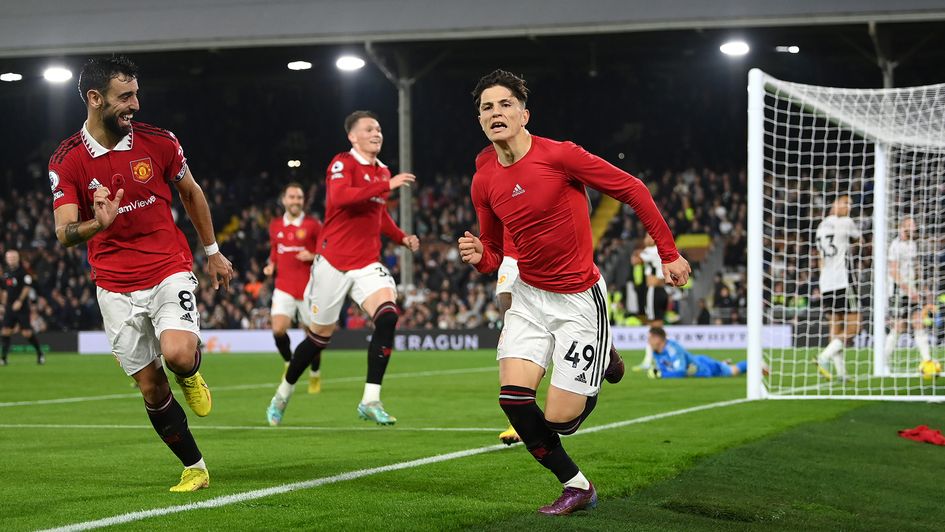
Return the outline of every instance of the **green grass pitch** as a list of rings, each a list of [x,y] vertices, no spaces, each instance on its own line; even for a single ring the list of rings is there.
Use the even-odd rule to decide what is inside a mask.
[[[497,403],[497,370],[493,352],[397,352],[392,360],[382,397],[399,422],[395,427],[376,427],[358,419],[355,410],[363,386],[364,352],[325,352],[323,393],[309,396],[302,380],[280,428],[266,427],[264,412],[283,368],[278,355],[207,355],[202,371],[213,391],[214,409],[208,418],[188,417],[211,472],[211,488],[192,494],[171,494],[166,489],[176,482],[182,468],[150,428],[140,397],[111,357],[52,354],[43,368],[35,365],[30,354],[17,354],[0,372],[0,531],[55,528],[137,512],[214,500],[214,508],[179,509],[119,524],[113,529],[276,530],[301,529],[340,530],[941,530],[944,514],[941,487],[945,448],[899,439],[896,430],[923,424],[945,429],[942,405],[832,400],[725,402],[745,397],[744,378],[655,381],[631,372],[619,385],[605,384],[600,403],[583,429],[615,424],[564,439],[567,450],[599,489],[600,507],[568,518],[545,518],[534,511],[560,494],[560,485],[520,447],[494,448],[506,423]],[[294,491],[266,490],[317,479],[327,479]],[[638,353],[624,353],[629,366],[637,361]],[[396,463],[394,470],[370,471]],[[479,449],[478,454],[447,454]],[[709,353],[737,358],[738,353]],[[410,462],[432,457],[442,461]]]

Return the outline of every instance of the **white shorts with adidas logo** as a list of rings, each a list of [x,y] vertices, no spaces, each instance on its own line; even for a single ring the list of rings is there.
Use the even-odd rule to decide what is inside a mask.
[[[515,358],[529,360],[548,370],[551,363],[551,384],[555,387],[586,396],[598,395],[609,360],[611,341],[606,286],[602,277],[594,286],[583,292],[572,294],[555,293],[532,287],[519,279],[512,288],[512,304],[505,317],[505,323],[498,345],[498,359]]]
[[[102,313],[105,331],[114,355],[125,372],[130,376],[151,364],[161,354],[160,335],[166,330],[183,330],[192,332],[199,337],[200,329],[195,293],[198,286],[196,276],[191,272],[181,272],[170,275],[154,287],[127,293],[111,292],[101,287],[97,288],[97,298]]]

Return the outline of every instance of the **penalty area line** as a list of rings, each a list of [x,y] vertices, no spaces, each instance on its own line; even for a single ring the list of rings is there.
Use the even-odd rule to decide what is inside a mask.
[[[51,529],[46,529],[41,532],[74,532],[111,526],[200,509],[211,509],[292,492],[366,477],[388,472],[409,469],[497,451],[510,448],[503,444],[497,444],[448,453],[371,468],[356,470],[330,476],[216,497],[198,502],[121,514],[105,518],[66,525]],[[587,428],[571,436],[572,437],[640,424],[682,415],[740,404],[750,401],[744,398],[706,404]]]

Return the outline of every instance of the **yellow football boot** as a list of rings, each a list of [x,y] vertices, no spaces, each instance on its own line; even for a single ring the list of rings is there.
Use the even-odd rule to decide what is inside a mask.
[[[205,489],[209,487],[209,474],[206,469],[194,468],[186,468],[182,473],[180,482],[168,490],[171,492],[192,492],[201,489]]]
[[[210,412],[212,408],[212,399],[210,391],[205,381],[198,371],[193,376],[184,378],[185,377],[175,376],[176,381],[180,386],[184,394],[186,401],[192,410],[197,416],[202,417],[207,416]]]
[[[320,372],[313,374],[310,372],[309,376],[308,393],[311,394],[317,394],[321,392],[322,388],[322,381],[321,377]]]
[[[499,438],[501,441],[507,445],[511,445],[522,441],[514,428],[510,425],[504,432],[500,433]]]

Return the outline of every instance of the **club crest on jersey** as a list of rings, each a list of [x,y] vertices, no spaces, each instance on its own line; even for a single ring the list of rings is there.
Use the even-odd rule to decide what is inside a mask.
[[[299,240],[304,239],[306,235],[306,231],[303,229],[298,229],[295,234],[296,238],[301,239]]]
[[[145,158],[143,159],[135,160],[130,163],[132,174],[135,180],[141,183],[147,183],[153,176],[153,170],[151,160],[150,158]]]

